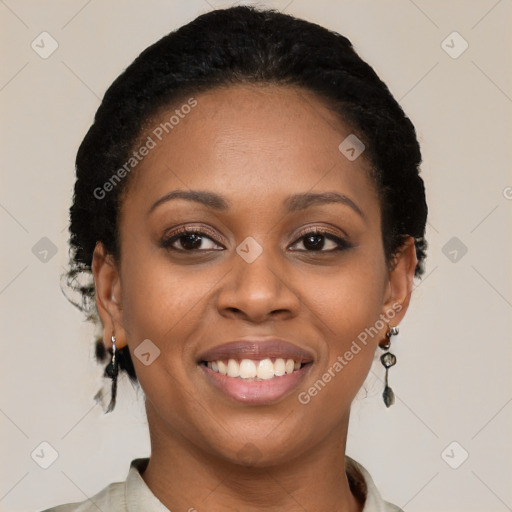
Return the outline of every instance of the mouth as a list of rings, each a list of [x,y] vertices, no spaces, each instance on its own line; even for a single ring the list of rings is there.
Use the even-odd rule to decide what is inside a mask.
[[[270,380],[294,373],[310,363],[292,359],[276,358],[267,358],[256,360],[246,358],[242,359],[231,359],[208,361],[201,361],[200,364],[207,367],[214,372],[230,378],[236,378],[248,382]]]
[[[254,404],[262,404],[274,402],[288,394],[300,383],[313,363],[313,356],[307,351],[291,343],[281,339],[269,338],[258,340],[240,340],[224,344],[209,350],[201,355],[198,361],[198,365],[207,379],[215,388],[236,401]]]

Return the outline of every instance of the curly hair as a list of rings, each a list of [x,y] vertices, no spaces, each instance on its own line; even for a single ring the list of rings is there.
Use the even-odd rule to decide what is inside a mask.
[[[346,37],[315,24],[272,10],[240,6],[209,12],[165,36],[142,52],[107,90],[92,124],[79,148],[76,159],[76,179],[73,202],[70,211],[70,242],[71,266],[67,276],[69,286],[79,293],[79,307],[87,312],[91,318],[95,316],[95,291],[91,276],[92,257],[97,242],[102,242],[109,253],[119,258],[118,212],[129,180],[125,178],[107,194],[96,193],[129,158],[145,127],[163,109],[192,94],[238,83],[255,83],[298,86],[314,93],[347,123],[366,146],[365,155],[372,167],[372,177],[379,195],[382,217],[382,238],[386,260],[390,265],[408,236],[414,237],[417,259],[416,276],[422,276],[426,245],[424,236],[427,213],[424,185],[419,173],[421,154],[414,127],[386,86],[371,67],[359,57]],[[136,377],[128,346],[119,351],[120,367],[135,381]],[[101,340],[96,340],[96,357],[102,361],[108,356]]]

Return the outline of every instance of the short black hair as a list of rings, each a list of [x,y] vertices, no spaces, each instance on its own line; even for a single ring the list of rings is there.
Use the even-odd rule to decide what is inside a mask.
[[[144,129],[157,113],[187,96],[219,87],[242,83],[255,83],[296,86],[313,92],[335,111],[365,145],[365,155],[372,167],[372,177],[379,195],[382,217],[382,237],[386,259],[390,264],[408,236],[414,237],[417,259],[416,276],[422,275],[426,249],[425,232],[427,209],[423,179],[419,175],[421,155],[414,127],[386,86],[371,67],[360,58],[347,38],[318,25],[272,10],[243,6],[210,11],[165,36],[142,52],[128,68],[116,79],[106,92],[92,124],[79,148],[76,159],[76,179],[73,204],[70,209],[70,240],[71,266],[67,276],[69,285],[80,293],[79,307],[91,313],[94,309],[95,292],[91,277],[92,256],[97,242],[102,242],[108,252],[117,258],[119,253],[118,213],[128,179],[123,179],[106,194],[97,193],[128,160]],[[129,351],[126,346],[118,352],[121,366],[134,381],[136,377]],[[101,360],[108,356],[100,338],[96,345],[96,357]],[[84,284],[81,278],[85,273],[89,280]]]

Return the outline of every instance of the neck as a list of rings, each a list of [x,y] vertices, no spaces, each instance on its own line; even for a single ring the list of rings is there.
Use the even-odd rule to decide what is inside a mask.
[[[170,510],[223,512],[239,510],[246,512],[265,511],[269,512],[280,511],[329,510],[339,512],[361,512],[362,506],[351,492],[345,470],[345,452],[348,418],[341,427],[307,451],[282,463],[269,465],[243,465],[218,456],[190,441],[175,431],[169,431],[168,425],[164,424],[147,401],[146,406],[151,438],[151,456],[147,467],[142,477],[155,496]]]

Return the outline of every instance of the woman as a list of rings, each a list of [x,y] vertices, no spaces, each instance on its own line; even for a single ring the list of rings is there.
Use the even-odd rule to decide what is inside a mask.
[[[118,373],[125,370],[144,390],[151,441],[151,458],[133,460],[126,482],[112,484],[86,502],[55,507],[53,511],[224,511],[228,510],[393,511],[401,509],[384,501],[367,471],[345,453],[351,402],[367,376],[376,351],[386,371],[383,401],[388,408],[395,399],[388,382],[388,369],[397,362],[389,347],[408,308],[414,277],[421,275],[426,245],[424,235],[427,211],[423,182],[418,174],[421,155],[413,126],[374,71],[358,57],[347,38],[316,25],[273,11],[239,7],[207,13],[146,49],[110,87],[78,152],[74,202],[71,209],[72,280],[82,273],[92,272],[95,287],[81,287],[85,306],[95,304],[104,330],[97,357],[110,359],[105,372],[113,384],[109,411],[114,407]]]

